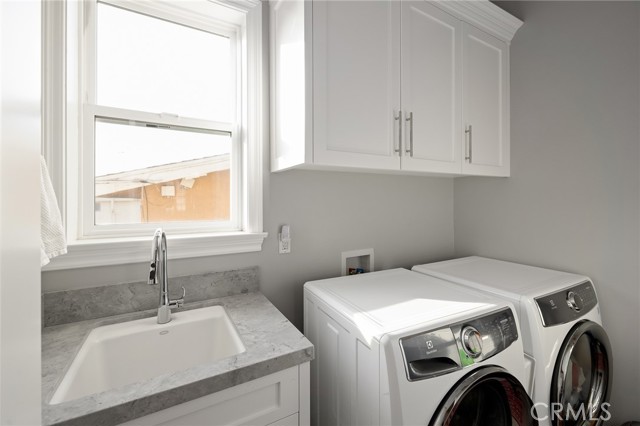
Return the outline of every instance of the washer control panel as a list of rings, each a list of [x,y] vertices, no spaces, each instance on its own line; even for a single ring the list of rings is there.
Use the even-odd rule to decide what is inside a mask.
[[[404,357],[406,374],[409,381],[420,380],[445,374],[485,360],[507,348],[518,339],[518,333],[515,318],[510,308],[506,308],[484,316],[475,318],[440,329],[405,337],[400,339],[401,350]]]
[[[586,281],[579,284],[548,295],[542,296],[535,299],[537,305],[542,319],[543,325],[547,327],[566,323],[577,319],[589,312],[597,305],[597,299],[593,285],[590,281]]]

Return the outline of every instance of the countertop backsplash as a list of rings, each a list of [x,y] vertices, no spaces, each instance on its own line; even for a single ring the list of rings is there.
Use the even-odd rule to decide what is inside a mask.
[[[158,307],[159,293],[158,285],[150,285],[145,281],[134,282],[91,288],[46,293],[42,295],[43,317],[43,327],[47,327],[152,309]],[[184,286],[186,291],[185,303],[189,303],[258,291],[259,287],[259,268],[255,266],[247,268],[170,278],[169,285],[169,290],[172,297],[178,297],[181,293],[181,287]]]

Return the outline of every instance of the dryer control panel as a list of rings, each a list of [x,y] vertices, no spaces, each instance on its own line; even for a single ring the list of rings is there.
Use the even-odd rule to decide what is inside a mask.
[[[400,345],[404,357],[406,374],[409,381],[421,380],[445,374],[485,360],[491,357],[507,348],[518,339],[518,333],[515,318],[510,308],[505,308],[499,311],[439,329],[401,338]]]
[[[585,281],[579,284],[548,295],[535,298],[542,320],[544,327],[547,327],[566,323],[576,320],[590,311],[597,305],[597,299],[593,285],[590,281]]]

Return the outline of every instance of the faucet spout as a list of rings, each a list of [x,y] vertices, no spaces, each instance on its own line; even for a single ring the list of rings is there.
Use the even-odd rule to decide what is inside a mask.
[[[183,293],[181,298],[176,300],[170,300],[168,286],[169,282],[167,268],[167,246],[166,235],[162,229],[158,228],[155,232],[152,240],[151,259],[148,283],[151,285],[160,284],[158,315],[157,320],[158,324],[164,324],[171,321],[171,307],[175,306],[179,307],[183,305],[186,292],[183,286]]]

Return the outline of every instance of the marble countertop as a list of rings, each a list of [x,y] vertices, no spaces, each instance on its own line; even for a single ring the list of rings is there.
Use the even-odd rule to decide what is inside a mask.
[[[105,426],[118,424],[261,377],[310,361],[313,357],[313,346],[260,292],[250,293],[218,298],[186,305],[182,310],[218,305],[224,306],[229,316],[234,323],[246,348],[246,352],[211,363],[164,375],[129,385],[50,406],[49,401],[90,331],[96,327],[153,316],[157,313],[152,310],[44,328],[42,335],[42,392],[43,404],[42,425],[82,425]]]

